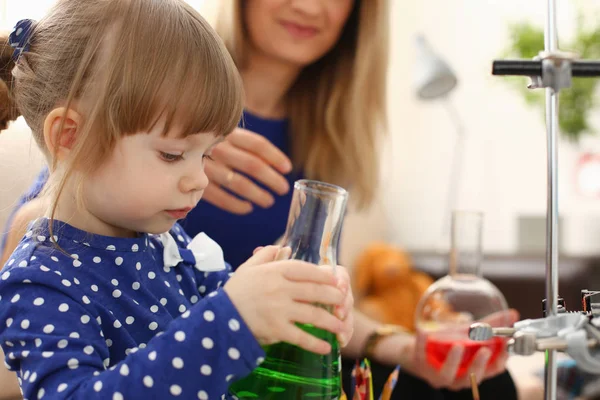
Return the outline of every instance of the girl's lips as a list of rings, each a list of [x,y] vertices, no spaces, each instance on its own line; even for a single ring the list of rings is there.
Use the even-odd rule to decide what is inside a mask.
[[[185,217],[189,212],[192,209],[190,208],[183,208],[185,209],[170,210],[166,210],[167,213],[171,216],[176,219],[180,219],[185,218]]]

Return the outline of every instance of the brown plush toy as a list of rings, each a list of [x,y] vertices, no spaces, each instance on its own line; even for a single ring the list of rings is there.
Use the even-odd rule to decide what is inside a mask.
[[[407,253],[386,243],[377,242],[372,244],[358,257],[354,270],[354,286],[357,308],[368,316],[382,323],[400,325],[414,332],[415,310],[418,302],[425,291],[433,282],[432,278],[421,272],[413,270],[411,260]]]

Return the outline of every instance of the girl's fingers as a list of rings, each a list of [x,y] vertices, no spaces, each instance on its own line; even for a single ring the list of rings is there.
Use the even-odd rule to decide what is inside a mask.
[[[292,282],[287,290],[291,295],[293,300],[302,302],[313,303],[317,303],[327,305],[343,305],[347,297],[336,287],[328,285],[318,284],[307,282]]]
[[[344,327],[342,332],[338,334],[338,340],[342,348],[346,346],[349,342],[353,335],[354,329],[354,322],[353,313],[349,313],[345,320],[343,322]]]
[[[253,266],[267,263],[272,262],[275,258],[279,250],[279,248],[275,246],[266,246],[255,250],[253,254],[243,265],[246,266],[253,265]]]
[[[297,346],[314,353],[325,355],[331,352],[331,345],[325,341],[317,338],[317,337],[306,332],[294,324],[286,324],[282,329],[280,336],[283,341]]]
[[[330,269],[318,266],[307,262],[295,260],[290,260],[286,261],[280,261],[278,266],[282,272],[284,278],[291,281],[300,282],[310,282],[323,284],[337,286],[337,280],[333,273]]]
[[[290,306],[290,312],[289,316],[292,321],[304,324],[309,324],[332,333],[337,333],[342,331],[344,327],[343,323],[337,318],[323,308],[310,304],[296,303],[292,306]]]

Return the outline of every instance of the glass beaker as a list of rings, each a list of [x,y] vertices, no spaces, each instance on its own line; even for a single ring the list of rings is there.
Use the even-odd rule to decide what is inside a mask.
[[[427,362],[435,368],[441,369],[453,345],[460,344],[464,346],[464,352],[456,377],[465,376],[478,350],[483,347],[489,348],[492,353],[488,365],[494,362],[505,347],[505,339],[496,337],[486,341],[474,341],[469,338],[468,333],[470,324],[479,321],[489,322],[493,327],[507,326],[508,322],[507,304],[503,294],[490,282],[481,276],[483,214],[478,212],[462,211],[455,211],[452,216],[451,245],[449,256],[449,273],[432,284],[420,299],[416,312],[416,325],[418,334],[424,336]]]
[[[287,343],[279,343],[265,347],[266,355],[265,360],[249,376],[238,381],[231,385],[230,392],[240,399],[282,400],[303,399],[336,400],[342,395],[340,348],[335,334],[307,324],[296,324],[301,328],[315,336],[330,343],[332,350],[328,355],[316,354]],[[347,191],[340,187],[323,182],[308,180],[298,180],[295,184],[286,230],[277,258],[301,260],[334,270],[337,266],[337,249],[348,197]]]

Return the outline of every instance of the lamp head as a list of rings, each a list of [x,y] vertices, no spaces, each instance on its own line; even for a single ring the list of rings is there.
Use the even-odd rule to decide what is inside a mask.
[[[425,100],[440,98],[452,91],[457,84],[457,78],[446,62],[437,55],[430,46],[422,34],[418,34],[415,40],[417,52],[416,67],[414,84],[417,95],[420,99]]]

